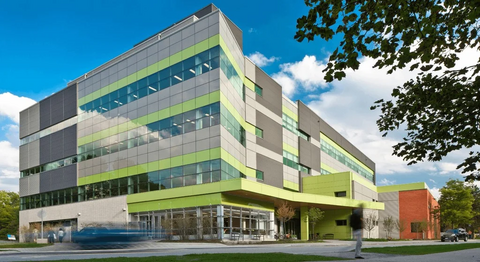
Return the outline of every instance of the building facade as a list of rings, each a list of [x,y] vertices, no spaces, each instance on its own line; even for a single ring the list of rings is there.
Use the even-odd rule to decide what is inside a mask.
[[[139,43],[128,51],[72,81],[65,88],[20,113],[20,194],[21,198],[20,227],[32,227],[42,219],[49,223],[75,228],[104,223],[137,224],[153,237],[228,239],[238,232],[244,238],[272,238],[277,231],[307,240],[313,234],[330,234],[338,239],[352,236],[347,221],[352,209],[363,203],[375,213],[385,206],[379,202],[375,184],[375,164],[366,156],[300,101],[294,102],[282,95],[282,87],[244,56],[241,30],[212,4]],[[283,227],[275,215],[275,208],[286,202],[296,209],[296,216]],[[326,211],[325,219],[310,229],[305,211],[315,206]]]
[[[394,226],[391,232],[390,237],[398,239],[440,239],[440,221],[438,215],[439,204],[433,196],[424,182],[386,186],[381,186],[377,187],[379,200],[385,204],[385,210],[380,212],[379,234],[381,238],[387,238],[387,231],[383,221],[387,218],[391,218],[394,222],[399,221],[402,225],[403,231]]]

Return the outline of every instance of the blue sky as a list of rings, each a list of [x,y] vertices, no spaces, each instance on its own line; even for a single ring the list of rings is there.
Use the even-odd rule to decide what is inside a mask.
[[[135,44],[207,5],[211,1],[108,1],[104,0],[34,1],[0,1],[0,69],[2,81],[0,85],[0,190],[18,190],[18,166],[15,171],[15,153],[18,157],[18,111],[65,87],[67,82],[100,65],[131,48]],[[328,84],[324,83],[322,69],[329,52],[335,49],[337,41],[326,42],[320,39],[312,42],[299,43],[293,39],[296,31],[296,19],[306,14],[308,10],[302,1],[277,0],[273,1],[221,1],[214,2],[233,22],[243,30],[243,40],[244,54],[248,56],[283,86],[286,94],[293,100],[301,99],[377,163],[377,182],[381,184],[402,183],[424,181],[434,190],[442,187],[448,178],[461,178],[454,166],[464,156],[463,152],[440,163],[427,163],[408,167],[400,159],[391,157],[391,145],[402,137],[402,131],[383,140],[376,130],[375,122],[377,113],[368,110],[372,102],[380,98],[388,98],[392,87],[413,76],[408,72],[399,72],[389,77],[382,71],[371,69],[372,62],[366,59],[360,70],[351,73],[345,81]]]

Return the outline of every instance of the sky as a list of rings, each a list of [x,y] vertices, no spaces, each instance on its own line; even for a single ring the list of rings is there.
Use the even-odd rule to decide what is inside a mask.
[[[17,0],[13,1],[0,1],[0,99],[0,190],[18,191],[18,151],[19,141],[18,134],[19,112],[65,87],[68,82],[128,50],[135,44],[154,34],[211,3],[211,1],[192,0],[164,1],[81,0],[57,1],[50,0],[34,1]],[[328,84],[323,80],[322,71],[330,54],[338,44],[338,38],[326,42],[318,38],[313,41],[299,43],[293,38],[296,31],[296,19],[307,14],[308,10],[303,1],[280,0],[256,1],[249,0],[237,1],[220,0],[212,2],[243,31],[243,48],[244,54],[282,85],[284,93],[293,101],[302,100],[332,126],[376,163],[377,185],[386,185],[416,182],[426,182],[433,194],[438,197],[438,190],[450,179],[463,179],[456,167],[467,155],[467,151],[463,150],[453,153],[440,162],[429,162],[408,166],[402,159],[392,156],[392,146],[401,140],[405,132],[401,130],[383,138],[375,125],[379,112],[368,109],[379,98],[389,99],[392,89],[413,77],[415,73],[407,71],[398,71],[388,76],[385,70],[373,69],[374,60],[361,58],[362,63],[358,71],[348,71],[345,80]],[[479,56],[470,49],[460,56],[466,61]]]

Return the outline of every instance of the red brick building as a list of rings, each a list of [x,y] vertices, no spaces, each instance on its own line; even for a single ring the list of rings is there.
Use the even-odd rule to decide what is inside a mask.
[[[401,232],[395,228],[390,234],[391,238],[412,239],[436,239],[440,238],[440,222],[434,211],[440,206],[429,190],[428,186],[424,182],[416,183],[387,186],[378,186],[379,201],[385,203],[385,210],[379,212],[379,238],[387,238],[387,233],[383,224],[384,219],[390,216],[395,220],[403,223],[405,230]]]

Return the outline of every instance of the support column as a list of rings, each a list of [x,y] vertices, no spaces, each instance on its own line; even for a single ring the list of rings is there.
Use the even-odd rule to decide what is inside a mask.
[[[300,208],[300,226],[301,234],[300,239],[303,240],[309,240],[309,234],[310,236],[309,227],[309,218],[307,214],[305,213],[308,211],[308,207],[306,206]]]
[[[224,238],[224,206],[222,205],[218,205],[217,208],[217,235],[219,240],[223,240]]]
[[[196,207],[196,212],[197,230],[197,239],[203,239],[203,229],[202,212],[201,207]]]
[[[269,225],[268,230],[269,228],[269,234],[271,238],[274,238],[274,236],[276,232],[276,226],[274,212],[269,212]]]

